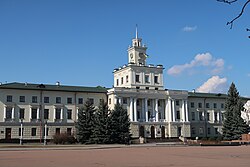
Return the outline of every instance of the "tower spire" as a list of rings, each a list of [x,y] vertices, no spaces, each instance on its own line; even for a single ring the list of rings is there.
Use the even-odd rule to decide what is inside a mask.
[[[138,39],[138,25],[136,23],[136,39]]]

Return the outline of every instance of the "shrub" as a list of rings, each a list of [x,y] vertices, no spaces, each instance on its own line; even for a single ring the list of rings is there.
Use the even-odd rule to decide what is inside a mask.
[[[76,140],[74,136],[73,135],[69,135],[66,133],[60,133],[62,134],[57,134],[53,136],[53,142],[56,144],[63,144],[67,143],[72,144],[76,142]]]

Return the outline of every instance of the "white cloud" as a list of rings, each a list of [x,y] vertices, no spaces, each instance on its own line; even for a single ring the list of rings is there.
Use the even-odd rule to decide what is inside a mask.
[[[210,78],[198,88],[196,90],[197,92],[210,93],[226,93],[228,89],[228,87],[229,87],[227,82],[227,78],[221,78],[218,76],[213,76]]]
[[[250,73],[248,73],[247,76],[250,77]]]
[[[224,60],[222,59],[217,59],[213,58],[211,54],[209,53],[202,53],[204,54],[199,54],[195,56],[195,57],[191,62],[180,65],[175,65],[168,69],[167,73],[170,75],[178,75],[185,71],[186,72],[190,71],[191,70],[195,70],[192,68],[199,67],[205,67],[209,69],[210,73],[214,75],[215,74],[219,74],[224,68]]]
[[[194,27],[190,26],[184,26],[186,27],[182,28],[182,31],[187,32],[191,32],[196,30],[197,28],[197,26],[192,26]]]

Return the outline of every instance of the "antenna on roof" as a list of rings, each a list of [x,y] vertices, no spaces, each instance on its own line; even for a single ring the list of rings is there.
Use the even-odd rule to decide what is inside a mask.
[[[136,39],[138,39],[138,25],[136,23]]]

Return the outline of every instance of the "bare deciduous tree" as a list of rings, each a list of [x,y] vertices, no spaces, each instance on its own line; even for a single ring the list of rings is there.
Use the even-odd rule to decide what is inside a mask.
[[[231,30],[233,26],[235,20],[239,19],[243,14],[245,10],[245,8],[246,8],[249,3],[250,5],[250,0],[246,0],[246,1],[242,7],[240,12],[236,17],[231,20],[232,21],[227,22],[227,25],[231,26],[230,27]],[[230,5],[238,1],[239,0],[218,0],[216,1],[226,3]],[[246,28],[246,31],[250,31],[250,29],[248,28]],[[249,37],[250,39],[250,36],[248,36]]]

